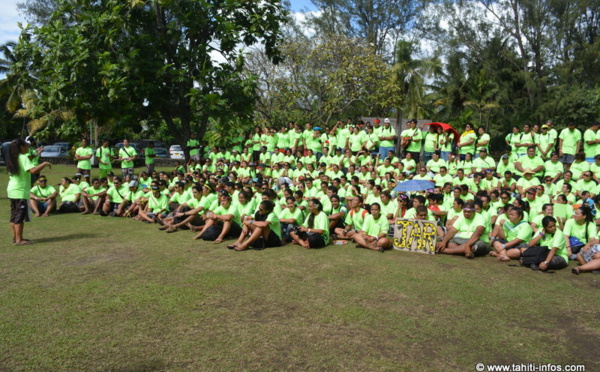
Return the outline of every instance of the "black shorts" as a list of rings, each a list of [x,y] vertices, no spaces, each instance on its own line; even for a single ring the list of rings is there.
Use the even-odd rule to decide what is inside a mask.
[[[30,221],[29,216],[29,208],[27,199],[10,199],[11,210],[10,223],[17,224],[22,224]]]
[[[270,231],[269,235],[266,242],[265,243],[265,248],[274,247],[280,247],[282,244],[282,242],[279,236],[277,236],[277,234],[272,231]]]

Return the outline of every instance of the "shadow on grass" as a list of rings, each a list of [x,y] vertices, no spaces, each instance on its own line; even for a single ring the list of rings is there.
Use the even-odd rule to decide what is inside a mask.
[[[59,236],[35,239],[35,243],[46,243],[62,241],[67,241],[73,239],[80,239],[95,238],[101,235],[99,234],[86,233],[84,234],[71,234]]]

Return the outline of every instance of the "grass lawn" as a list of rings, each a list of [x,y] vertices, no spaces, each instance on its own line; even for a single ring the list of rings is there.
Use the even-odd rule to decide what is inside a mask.
[[[571,275],[570,267],[550,275],[508,265],[487,257],[473,260],[443,255],[434,256],[394,251],[382,254],[348,245],[309,251],[294,245],[260,251],[234,252],[225,248],[227,243],[216,244],[193,241],[191,231],[167,234],[150,225],[127,219],[74,214],[38,218],[25,226],[25,236],[36,243],[25,247],[12,246],[8,220],[10,207],[6,197],[7,174],[4,167],[0,169],[0,208],[5,222],[0,227],[0,371],[38,370],[117,371],[239,370],[474,371],[476,363],[536,363],[585,364],[588,371],[599,370],[600,326],[598,319],[600,276],[591,274]],[[58,166],[45,173],[55,185],[63,174],[73,175],[74,167]]]

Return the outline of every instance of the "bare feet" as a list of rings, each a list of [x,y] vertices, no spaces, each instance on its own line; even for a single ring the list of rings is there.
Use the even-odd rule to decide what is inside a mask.
[[[223,240],[222,238],[218,238],[212,243],[217,244],[218,244],[222,242]]]
[[[492,251],[488,254],[493,257],[498,257],[498,253],[496,251]]]
[[[508,256],[502,255],[498,255],[497,258],[500,261],[506,262],[511,260],[510,259]]]

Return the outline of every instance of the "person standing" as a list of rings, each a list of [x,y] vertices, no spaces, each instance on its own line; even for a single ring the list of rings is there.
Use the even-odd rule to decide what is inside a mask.
[[[397,138],[396,130],[391,126],[390,118],[385,118],[383,127],[378,130],[379,134],[379,159],[385,159],[389,151],[395,151],[395,142]]]
[[[585,154],[586,162],[590,163],[594,163],[594,158],[597,154],[598,150],[598,144],[600,141],[598,138],[598,130],[600,127],[600,122],[593,122],[590,126],[584,133],[584,150]]]
[[[124,139],[123,143],[123,147],[119,150],[119,156],[118,160],[122,162],[121,169],[122,167],[122,173],[123,177],[128,175],[133,176],[134,172],[134,160],[136,159],[137,155],[136,149],[130,146],[129,147],[129,143],[128,139]]]
[[[7,168],[9,175],[9,180],[7,188],[7,195],[10,201],[11,209],[10,223],[13,236],[13,243],[20,246],[32,244],[31,241],[23,238],[24,223],[29,221],[28,208],[31,186],[31,174],[38,174],[46,167],[51,168],[51,164],[47,162],[34,166],[28,156],[29,150],[29,143],[22,139],[16,139],[10,144],[7,162]]]
[[[103,139],[102,146],[97,149],[96,153],[96,157],[99,163],[99,172],[100,178],[107,178],[108,174],[112,171],[112,161],[114,158],[114,151],[110,148],[108,139]]]
[[[576,154],[580,151],[581,143],[581,132],[575,128],[575,122],[569,122],[568,127],[564,129],[560,132],[559,139],[559,156],[560,160],[565,166],[565,170],[569,170],[571,165],[573,162]]]
[[[407,122],[408,128],[401,133],[402,141],[401,145],[404,153],[408,152],[411,153],[411,157],[418,163],[420,159],[421,145],[422,138],[422,134],[421,130],[417,129],[417,119],[413,119]]]
[[[199,161],[200,159],[200,154],[199,150],[200,144],[198,140],[196,138],[196,134],[192,132],[191,137],[188,141],[187,140],[186,146],[189,151],[190,159],[194,160],[195,161]]]
[[[28,156],[34,167],[38,166],[39,165],[40,155],[42,152],[44,148],[41,146],[37,148],[35,148],[36,144],[35,139],[31,136],[27,136],[25,139],[26,142],[30,144],[28,154]],[[31,174],[32,181],[31,179],[32,184],[34,184],[37,180],[39,176],[39,174]]]
[[[148,147],[146,148],[144,152],[145,156],[145,161],[146,169],[148,174],[152,174],[154,171],[154,162],[156,155],[154,148],[154,141],[153,143],[152,141],[148,143]]]
[[[90,175],[91,171],[91,159],[93,155],[93,151],[91,147],[89,147],[87,139],[81,139],[81,146],[76,150],[75,155],[75,159],[78,161],[77,166],[77,173],[85,175]]]

